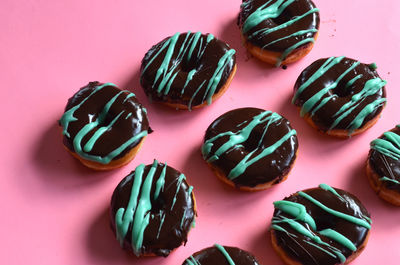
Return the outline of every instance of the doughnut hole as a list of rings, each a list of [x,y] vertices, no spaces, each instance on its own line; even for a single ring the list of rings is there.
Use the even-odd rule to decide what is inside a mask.
[[[342,80],[332,91],[332,93],[336,95],[341,98],[348,97],[354,94],[354,92],[352,88],[352,86],[346,86],[347,82],[345,82]]]
[[[280,25],[285,23],[291,20],[295,15],[290,12],[289,8],[286,8],[279,16],[275,18],[271,18],[271,19],[276,25]]]

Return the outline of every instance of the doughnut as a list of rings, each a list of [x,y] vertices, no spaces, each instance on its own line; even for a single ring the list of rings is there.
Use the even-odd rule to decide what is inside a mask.
[[[204,143],[201,149],[203,157],[219,179],[231,186],[247,191],[253,191],[266,189],[285,180],[294,163],[297,154],[298,144],[296,132],[290,125],[289,121],[275,112],[267,111],[255,108],[241,108],[227,112],[215,120],[208,128],[205,134]]]
[[[236,63],[235,50],[230,48],[229,45],[217,39],[211,34],[207,34],[187,32],[188,33],[177,33],[171,37],[166,38],[154,46],[147,52],[142,60],[140,82],[146,94],[150,100],[178,109],[194,109],[209,105],[223,94],[227,89],[236,71]]]
[[[400,206],[400,125],[398,125],[390,131],[384,133],[381,137],[371,142],[371,149],[368,156],[367,165],[367,176],[372,187],[381,198],[396,206]]]
[[[348,264],[358,256],[363,250],[367,243],[371,226],[371,221],[369,213],[357,198],[353,195],[343,190],[330,187],[329,185],[322,184],[317,188],[313,188],[298,192],[288,197],[283,200],[274,202],[275,210],[273,214],[271,229],[271,237],[273,247],[286,264],[292,265],[305,264],[315,265],[322,264],[327,265]]]
[[[214,246],[206,248],[200,251],[195,253],[188,258],[184,261],[183,265],[213,265],[217,264],[222,265],[259,265],[259,263],[253,255],[248,252],[238,248],[234,247],[229,247],[216,244]]]
[[[185,175],[167,165],[154,160],[153,164],[147,165],[141,164],[118,184],[112,195],[110,212],[111,226],[122,248],[134,253],[137,256],[168,256],[170,252],[184,243],[186,243],[189,230],[194,227],[196,212],[196,208],[195,199],[192,191],[193,187],[188,185]]]
[[[59,121],[59,125],[62,127],[63,141],[64,146],[72,155],[83,163],[87,167],[98,170],[108,170],[120,167],[130,162],[139,150],[147,134],[152,132],[147,118],[146,109],[139,103],[134,94],[126,90],[121,90],[115,85],[111,83],[101,83],[94,81],[83,87],[72,97],[68,101],[63,115]]]
[[[352,59],[343,57],[332,57],[318,60],[313,63],[302,72],[295,83],[294,92],[292,103],[300,109],[300,115],[313,127],[325,134],[342,138],[347,138],[361,133],[374,125],[378,119],[386,103],[385,81],[381,79],[376,71],[377,68],[375,63],[369,64],[364,64]]]
[[[269,64],[277,66],[285,65],[299,60],[309,53],[313,47],[318,34],[320,20],[319,15],[319,11],[311,0],[243,0],[238,20],[238,24],[240,29],[244,45],[250,53],[257,58]]]

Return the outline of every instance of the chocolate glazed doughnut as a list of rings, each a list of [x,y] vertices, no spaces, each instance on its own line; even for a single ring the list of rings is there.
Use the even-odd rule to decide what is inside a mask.
[[[249,52],[261,60],[273,65],[278,66],[294,62],[305,56],[312,48],[318,34],[320,20],[319,15],[319,11],[311,0],[243,0],[238,21],[244,43]]]
[[[218,264],[221,265],[225,264],[230,265],[257,265],[259,264],[255,257],[251,254],[245,251],[235,247],[229,247],[216,244],[212,247],[210,247],[197,252],[184,261],[183,265],[214,265]]]
[[[300,113],[310,125],[327,134],[330,135],[344,138],[359,134],[371,127],[377,120],[386,102],[385,81],[381,79],[376,71],[376,65],[372,64],[368,65],[342,56],[343,57],[332,57],[318,60],[305,69],[300,75],[296,82],[294,89],[294,95],[292,103],[301,109]]]
[[[63,139],[64,145],[70,153],[88,167],[99,170],[105,170],[120,167],[132,160],[139,149],[144,139],[152,130],[150,129],[145,108],[138,102],[134,94],[126,90],[121,90],[115,85],[111,83],[101,83],[97,82],[90,82],[87,86],[83,87],[72,97],[69,100],[64,113],[59,122],[60,125],[63,129]]]
[[[245,190],[259,190],[268,188],[273,185],[282,182],[287,176],[295,161],[298,145],[296,131],[292,129],[289,122],[284,118],[278,114],[273,112],[255,108],[242,108],[230,111],[217,118],[208,128],[206,132],[202,149],[203,157],[220,179],[230,185]]]
[[[320,187],[297,192],[281,201],[274,202],[275,209],[272,220],[271,231],[273,247],[287,264],[319,265],[322,264],[326,265],[347,264],[357,257],[366,246],[371,226],[371,220],[368,212],[357,198],[353,195],[345,191],[331,187],[325,184],[321,184]]]
[[[177,33],[171,37],[165,39],[151,48],[146,54],[142,61],[140,82],[146,94],[150,99],[175,108],[186,109],[198,108],[210,104],[220,96],[228,87],[236,71],[236,65],[235,50],[229,48],[227,44],[217,39],[211,34],[204,35],[200,32],[194,33],[189,32],[185,33]]]
[[[141,164],[118,184],[112,196],[110,213],[111,219],[111,226],[116,235],[117,239],[123,248],[133,252],[137,256],[149,256],[153,255],[164,256],[168,256],[171,251],[187,241],[187,236],[189,231],[194,224],[196,212],[195,201],[192,191],[193,187],[187,184],[185,175],[170,167],[155,160],[152,165],[147,165]]]
[[[367,176],[372,187],[378,194],[383,199],[397,206],[400,206],[400,125],[398,125],[390,131],[384,133],[381,137],[371,142],[371,149],[369,153],[367,167]]]

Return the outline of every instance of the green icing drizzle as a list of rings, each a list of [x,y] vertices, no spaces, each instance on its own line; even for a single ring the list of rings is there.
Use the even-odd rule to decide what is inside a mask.
[[[105,156],[105,157],[87,154],[91,151],[98,140],[103,134],[110,130],[115,123],[122,115],[124,111],[121,112],[106,126],[97,127],[103,124],[108,114],[111,107],[120,95],[128,93],[125,98],[124,103],[128,98],[136,96],[134,94],[126,90],[124,90],[115,95],[112,99],[109,100],[99,114],[96,120],[91,121],[87,124],[77,133],[73,139],[73,143],[74,151],[80,156],[85,159],[97,162],[103,164],[107,164],[114,158],[123,152],[131,144],[147,135],[147,131],[143,131],[132,137],[123,144]],[[105,83],[105,84],[98,86],[84,99],[77,105],[65,112],[61,118],[60,123],[63,128],[63,134],[70,139],[70,135],[68,131],[69,123],[77,120],[74,114],[86,101],[103,88],[108,86],[112,86],[116,87],[116,85],[109,83]],[[86,135],[96,128],[98,128],[97,130],[82,148],[81,142]],[[128,113],[125,119],[129,118],[133,113]]]
[[[329,238],[337,242],[346,247],[352,251],[356,251],[357,248],[348,238],[336,231],[331,229],[326,229],[318,232],[320,234]]]
[[[400,182],[396,180],[386,177],[383,177],[379,179],[382,181],[386,181],[391,182],[395,184],[399,184],[400,186]]]
[[[159,228],[157,233],[157,237],[156,238],[158,239],[163,225],[165,220],[166,215],[164,211],[163,213],[160,209],[160,223]]]
[[[387,82],[379,78],[375,78],[367,81],[361,91],[352,96],[351,100],[342,106],[336,114],[332,117],[336,118],[330,127],[329,130],[333,129],[346,117],[356,109],[367,97],[375,94],[386,85]],[[323,88],[304,103],[300,113],[302,117],[308,113],[312,116],[322,107],[332,99],[338,96],[336,95],[331,95],[323,98],[330,90],[334,89],[345,76],[361,63],[360,62],[356,62],[343,73],[339,77],[335,82]],[[314,82],[326,73],[331,68],[342,61],[346,57],[343,56],[339,57],[331,57],[305,82],[298,88],[291,102],[294,103],[301,94]],[[350,123],[347,128],[350,134],[356,129],[360,128],[366,117],[386,102],[386,98],[381,98],[374,101],[363,108]],[[348,81],[345,87],[348,88],[352,86],[358,79],[362,78],[362,74],[357,76]]]
[[[194,49],[199,45],[199,49],[197,54],[198,60],[202,57],[207,47],[208,43],[212,41],[215,37],[211,34],[208,35],[206,40],[207,44],[203,45],[203,39],[201,38],[202,32],[195,32],[189,39],[191,32],[189,31],[186,35],[177,56],[171,64],[173,54],[176,48],[176,45],[181,34],[179,32],[173,35],[172,37],[165,41],[163,45],[160,49],[147,64],[142,71],[142,75],[160,54],[166,49],[166,53],[162,62],[157,71],[155,79],[152,86],[154,88],[158,80],[162,78],[157,87],[157,92],[161,95],[167,95],[176,77],[181,71],[180,69],[176,70],[180,62],[185,59],[188,61],[192,58]],[[221,57],[217,65],[216,69],[208,83],[203,99],[208,104],[212,104],[212,98],[220,81],[226,67],[235,53],[235,50],[231,49]],[[183,95],[187,86],[196,74],[197,70],[193,69],[187,73],[187,77],[184,85],[180,93]],[[191,106],[194,99],[207,80],[204,80],[192,96],[188,104],[189,110],[191,110]],[[186,59],[183,57],[187,53]]]
[[[310,201],[325,211],[339,218],[341,218],[348,221],[366,228],[370,230],[371,227],[369,223],[363,219],[362,219],[345,214],[332,209],[324,205],[309,195],[301,191],[297,193],[306,199]]]
[[[395,160],[399,160],[400,158],[400,135],[397,134],[393,132],[385,132],[382,139],[376,139],[372,141],[370,145],[372,149],[376,150],[382,154],[391,158]]]
[[[295,219],[306,223],[310,225],[310,227],[314,230],[316,230],[316,225],[314,220],[306,211],[306,210],[305,206],[300,204],[289,201],[281,200],[283,201],[278,201],[274,202],[274,204],[275,208],[279,209],[284,212],[293,216],[297,218]]]
[[[201,265],[200,262],[199,262],[192,256],[190,256],[187,260],[186,258],[186,263],[189,265]]]
[[[247,33],[262,22],[268,19],[271,19],[279,17],[289,5],[293,3],[296,0],[277,0],[274,4],[269,5],[273,0],[268,0],[265,4],[261,6],[251,14],[249,16],[245,21],[242,29],[243,33]],[[269,34],[278,30],[286,28],[298,21],[309,15],[313,13],[319,12],[319,9],[315,8],[299,16],[293,17],[292,19],[273,28],[263,29],[258,30],[248,36],[250,38],[261,38]],[[314,42],[314,38],[306,38],[306,39],[299,41],[295,44],[285,50],[277,61],[276,66],[281,65],[282,61],[294,50],[299,47],[305,44],[310,42]],[[264,49],[268,46],[280,41],[287,39],[291,37],[296,37],[310,33],[314,33],[318,31],[317,29],[311,29],[307,30],[301,30],[283,38],[274,41],[263,46],[262,49]],[[241,6],[246,8],[251,1],[242,4]]]
[[[134,176],[130,197],[128,202],[127,209],[119,208],[115,215],[116,233],[117,239],[122,246],[128,231],[129,227],[132,227],[131,239],[133,252],[138,256],[140,255],[143,241],[144,230],[145,230],[149,223],[150,215],[149,213],[152,208],[150,194],[155,173],[159,162],[155,159],[146,177],[143,179],[145,165],[141,164],[137,166],[134,172],[127,178]],[[161,213],[159,218],[161,218],[159,230],[160,231],[164,220]]]
[[[170,210],[173,210],[174,206],[176,202],[178,192],[179,192],[182,181],[186,179],[185,175],[184,174],[180,174],[179,178],[178,176],[177,184],[177,188],[174,196],[172,205],[171,206]]]
[[[314,230],[316,230],[315,220],[307,213],[304,205],[297,203],[283,200],[281,201],[274,202],[275,208],[281,210],[281,211],[294,217],[294,219],[292,219],[279,215],[273,218],[271,228],[278,231],[284,232],[293,238],[297,238],[297,236],[289,232],[278,224],[282,223],[286,223],[293,229],[299,233],[311,239],[314,243],[304,239],[303,241],[319,249],[332,257],[338,257],[342,264],[347,260],[340,250],[323,241],[307,227],[303,226],[299,221],[306,223]],[[358,218],[330,209],[304,192],[299,192],[299,195],[305,198],[324,210],[333,215],[369,229],[370,229],[370,219],[365,216],[363,216],[368,222],[362,219]],[[331,229],[325,229],[317,232],[320,234],[335,241],[352,251],[356,251],[357,249],[355,245],[348,238],[336,231]],[[320,188],[330,192],[339,198],[339,199],[344,201],[344,198],[333,188],[326,184],[320,184]],[[323,246],[328,247],[329,250],[322,247]]]
[[[167,163],[165,163],[159,178],[156,183],[156,188],[154,194],[154,200],[157,200],[159,196],[160,192],[164,190],[165,179],[166,173]]]
[[[235,265],[234,261],[232,259],[229,254],[225,249],[224,247],[218,244],[213,245],[222,253],[230,265]]]

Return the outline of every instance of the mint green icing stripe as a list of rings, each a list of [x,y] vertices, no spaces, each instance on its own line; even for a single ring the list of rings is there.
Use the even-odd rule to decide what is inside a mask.
[[[205,98],[209,106],[212,102],[212,96],[214,95],[218,85],[220,82],[225,69],[231,61],[232,57],[236,52],[234,49],[230,49],[221,57],[217,65],[217,67],[213,75],[209,81],[204,95],[203,102]]]
[[[366,221],[362,219],[354,217],[332,209],[324,205],[309,195],[301,191],[297,193],[306,199],[310,201],[325,211],[339,218],[341,218],[348,221],[366,228],[369,229],[371,228],[370,224]]]
[[[156,186],[154,194],[154,200],[157,200],[159,196],[160,192],[160,191],[164,190],[165,180],[166,173],[167,163],[165,163],[159,178],[158,179],[156,183]]]
[[[200,262],[199,262],[192,256],[189,257],[189,258],[185,260],[188,265],[201,265]]]
[[[275,151],[278,148],[286,141],[296,134],[296,131],[293,129],[290,131],[275,143],[272,145],[266,148],[259,154],[252,158],[250,157],[254,154],[255,150],[251,152],[243,158],[243,160],[238,163],[230,172],[228,176],[229,179],[234,179],[243,174],[246,169],[253,164],[264,157],[269,155]]]
[[[316,230],[316,224],[314,219],[308,214],[304,205],[297,203],[289,201],[281,200],[282,201],[277,201],[273,203],[276,209],[278,209],[292,216],[297,220],[304,222],[310,225],[310,227],[314,230]]]
[[[177,181],[177,186],[175,194],[173,200],[170,210],[173,210],[175,204],[177,199],[177,195],[180,189],[182,183],[186,178],[184,174],[180,174]]]
[[[395,133],[391,132],[386,132],[383,134],[384,138],[380,139],[379,138],[371,142],[371,148],[378,151],[378,152],[395,160],[399,160],[400,158],[400,136]]]
[[[143,180],[143,176],[145,167],[144,163],[137,166],[134,172],[127,177],[127,182],[134,176],[130,195],[127,207],[126,209],[122,208],[118,209],[115,217],[116,231],[116,235],[118,240],[122,246],[130,226],[132,229],[131,239],[133,252],[138,256],[141,254],[144,232],[150,221],[150,212],[152,209],[152,202],[150,194],[151,193],[153,180],[159,162],[155,159],[148,173]],[[160,223],[157,238],[158,238],[165,219],[165,213],[160,211]],[[162,183],[158,180],[164,177],[161,174],[156,183]]]
[[[143,183],[141,190],[140,197],[138,202],[136,211],[134,217],[132,228],[132,245],[134,253],[138,256],[140,255],[140,251],[142,247],[144,231],[149,223],[150,216],[149,212],[152,208],[151,200],[150,195],[153,179],[158,163],[159,162],[155,160],[146,177]]]
[[[306,89],[323,75],[330,69],[334,66],[342,61],[342,60],[346,57],[343,56],[339,57],[330,57],[310,78],[299,87],[294,96],[292,102],[293,103],[296,101],[300,94],[304,92],[305,88]]]
[[[116,231],[116,235],[117,239],[120,243],[121,246],[123,246],[123,241],[127,233],[130,224],[132,223],[134,214],[136,210],[137,204],[137,200],[139,195],[140,189],[142,182],[143,171],[145,165],[141,164],[134,170],[136,171],[127,177],[131,178],[134,173],[136,178],[134,178],[132,187],[129,201],[126,209],[122,208],[118,209],[115,217]]]
[[[273,28],[266,29],[262,29],[255,32],[250,35],[249,37],[252,38],[258,37],[259,38],[263,37],[271,33],[287,27],[293,24],[307,16],[314,13],[319,12],[319,9],[317,8],[313,8],[315,9],[312,9],[300,16],[295,17],[288,21]]]
[[[385,181],[394,183],[395,184],[399,184],[400,186],[400,182],[394,179],[391,179],[387,177],[383,177],[379,179],[382,181]]]
[[[320,234],[329,238],[335,241],[344,246],[352,251],[356,251],[357,249],[357,248],[348,238],[336,231],[331,229],[326,229],[318,232]]]
[[[386,83],[387,82],[379,78],[375,78],[367,81],[364,86],[362,90],[358,93],[352,96],[351,101],[348,102],[341,107],[338,112],[334,114],[334,117],[337,117],[329,129],[331,130],[339,124],[341,120],[348,116],[356,107],[360,105],[363,100],[369,96],[371,96],[379,92]],[[382,103],[386,101],[383,97],[382,99],[376,100],[365,107],[359,114],[352,122],[349,126],[353,130],[354,130],[360,127],[366,116],[370,114],[377,107],[381,106]]]
[[[286,8],[288,6],[294,2],[296,0],[278,0],[274,3],[272,5],[268,6],[271,2],[271,0],[270,0],[256,10],[250,15],[248,17],[244,23],[243,26],[243,32],[245,33],[249,31],[253,28],[260,24],[261,22],[270,18],[276,18],[281,15],[281,14]]]
[[[224,247],[218,244],[213,245],[222,253],[230,265],[235,265],[235,263],[232,259],[228,252],[226,251]]]

